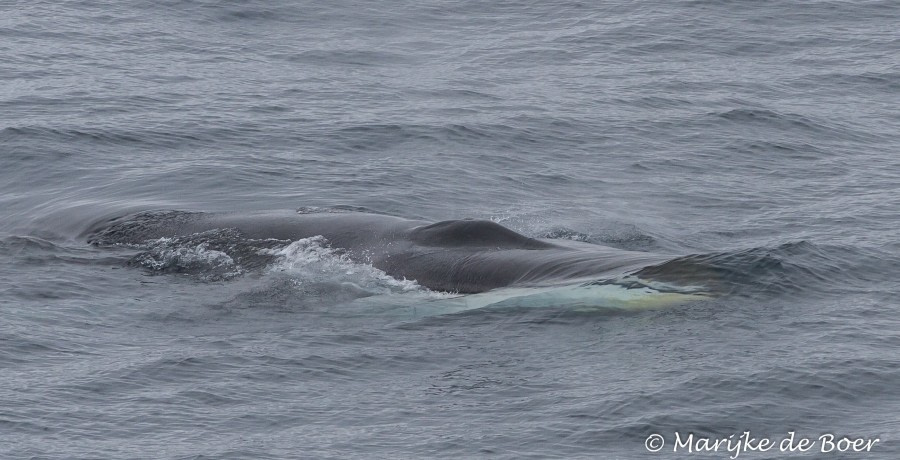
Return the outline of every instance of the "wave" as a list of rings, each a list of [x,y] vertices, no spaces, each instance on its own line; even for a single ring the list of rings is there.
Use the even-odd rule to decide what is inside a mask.
[[[556,239],[563,239],[610,246],[622,249],[647,251],[659,249],[659,243],[656,238],[643,232],[636,225],[619,224],[591,233],[585,233],[565,227],[554,227],[538,234],[537,238]]]
[[[853,281],[855,271],[859,270],[860,261],[855,252],[843,248],[820,246],[807,241],[799,241],[782,244],[774,247],[760,247],[743,250],[715,253],[690,255],[673,259],[664,263],[642,269],[637,275],[665,281],[694,282],[707,285],[724,294],[756,297],[761,296],[799,296],[827,290],[830,286],[845,285]]]
[[[309,65],[340,65],[363,66],[387,66],[407,63],[409,59],[402,54],[379,51],[348,49],[336,49],[332,50],[310,50],[297,53],[272,55],[276,59],[281,59],[288,62]]]
[[[0,142],[33,149],[35,140],[42,143],[53,142],[65,145],[68,150],[73,146],[85,144],[92,147],[108,145],[134,148],[147,147],[155,149],[164,148],[180,149],[191,145],[206,146],[223,141],[232,141],[245,142],[246,138],[258,134],[262,131],[253,126],[229,127],[219,127],[186,131],[145,129],[92,128],[80,126],[63,126],[57,127],[32,125],[28,126],[7,127],[0,130]]]
[[[390,124],[378,123],[347,126],[324,134],[328,137],[323,141],[339,151],[360,151],[387,150],[397,146],[413,144],[429,145],[433,149],[435,144],[441,145],[490,146],[494,150],[504,150],[513,149],[517,151],[538,150],[549,147],[563,155],[565,146],[581,146],[586,138],[597,139],[591,126],[560,119],[542,119],[525,117],[513,123],[482,123]],[[530,162],[525,156],[519,156],[515,161]],[[533,163],[542,169],[546,169],[546,163]]]
[[[87,130],[72,128],[55,128],[35,126],[26,126],[24,127],[7,127],[0,131],[0,141],[9,142],[22,139],[37,140],[55,140],[65,142],[81,142],[121,144],[140,143],[141,139],[138,135],[110,130]]]
[[[0,256],[13,260],[18,264],[34,266],[63,263],[79,265],[114,264],[120,264],[124,258],[99,252],[92,248],[87,248],[80,246],[68,246],[35,236],[26,236],[12,235],[0,239]]]
[[[805,130],[817,132],[824,131],[830,131],[835,128],[822,121],[816,120],[800,114],[792,113],[783,113],[772,110],[762,109],[739,108],[710,114],[718,118],[732,122],[744,124],[758,124],[778,128],[797,128]]]

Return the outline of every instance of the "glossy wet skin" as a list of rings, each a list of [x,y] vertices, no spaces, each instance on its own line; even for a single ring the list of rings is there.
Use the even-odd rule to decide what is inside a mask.
[[[546,284],[560,281],[618,275],[663,262],[672,258],[648,253],[627,251],[596,245],[563,240],[545,240],[529,238],[493,222],[481,220],[456,220],[433,223],[375,214],[348,213],[299,214],[292,211],[268,211],[256,213],[226,214],[196,213],[175,213],[152,216],[138,214],[96,224],[86,232],[87,241],[98,244],[119,243],[140,243],[151,239],[188,235],[215,229],[233,228],[248,238],[294,240],[322,235],[333,248],[341,248],[354,261],[370,264],[396,278],[414,279],[421,285],[434,290],[467,293],[477,293],[505,286]]]

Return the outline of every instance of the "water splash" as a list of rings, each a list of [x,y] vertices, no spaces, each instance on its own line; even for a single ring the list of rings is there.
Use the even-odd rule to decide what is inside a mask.
[[[405,279],[399,280],[370,265],[358,263],[351,260],[348,255],[329,246],[326,239],[320,235],[295,241],[282,248],[260,249],[259,254],[276,258],[269,267],[269,272],[289,273],[297,286],[326,283],[342,286],[348,288],[365,290],[374,294],[387,294],[420,291],[427,290],[412,280]]]
[[[184,273],[195,274],[206,280],[216,280],[229,279],[243,274],[245,270],[230,256],[225,252],[211,248],[209,242],[204,242],[193,245],[182,245],[173,238],[161,238],[152,244],[150,248],[135,257],[132,262],[155,272],[164,273]]]

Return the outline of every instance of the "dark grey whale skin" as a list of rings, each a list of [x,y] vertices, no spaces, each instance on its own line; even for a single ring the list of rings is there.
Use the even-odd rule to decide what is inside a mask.
[[[508,286],[546,285],[569,280],[607,277],[631,272],[672,259],[668,256],[622,250],[580,242],[529,238],[493,222],[484,220],[451,220],[433,223],[377,214],[351,213],[300,214],[293,211],[268,211],[248,213],[160,213],[156,219],[143,217],[138,220],[135,214],[97,223],[83,234],[89,242],[95,244],[129,243],[138,244],[154,239],[181,236],[217,229],[234,229],[247,238],[294,240],[322,235],[331,247],[342,249],[355,262],[368,263],[394,277],[410,279],[432,290],[465,293],[477,293]]]

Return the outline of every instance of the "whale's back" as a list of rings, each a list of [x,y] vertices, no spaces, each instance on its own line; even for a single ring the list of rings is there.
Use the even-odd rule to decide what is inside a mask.
[[[454,247],[467,246],[512,249],[548,249],[554,245],[524,236],[497,223],[487,220],[462,219],[464,220],[448,220],[415,228],[411,232],[410,237],[415,243],[425,246]]]

